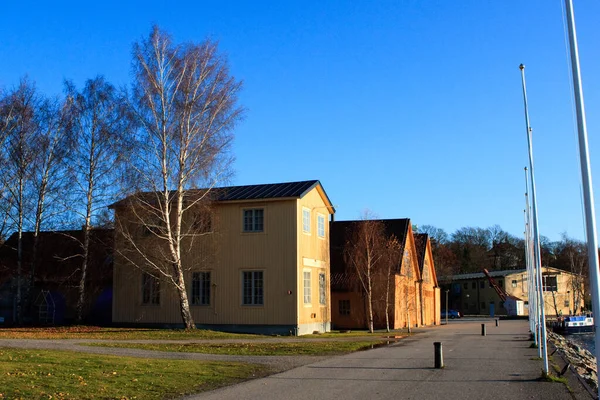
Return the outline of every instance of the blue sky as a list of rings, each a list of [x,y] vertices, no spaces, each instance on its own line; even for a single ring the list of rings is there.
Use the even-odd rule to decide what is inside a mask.
[[[125,3],[105,1],[82,7],[85,2],[9,2],[3,5],[0,29],[0,86],[10,88],[26,73],[46,94],[59,94],[66,77],[79,85],[100,73],[119,87],[129,83],[131,44],[148,34],[152,22],[171,32],[176,41],[199,41],[208,36],[219,41],[221,50],[228,55],[233,75],[245,82],[240,101],[248,110],[246,120],[236,129],[234,185],[320,179],[337,209],[336,220],[356,219],[366,207],[383,218],[410,217],[416,225],[431,224],[452,232],[460,227],[500,225],[512,234],[523,235],[524,166],[528,163],[519,64],[526,64],[531,121],[534,132],[534,150],[541,233],[556,241],[562,232],[583,239],[580,176],[561,0],[515,1],[414,1],[241,2],[151,1]],[[592,166],[596,191],[600,186],[600,119],[600,29],[600,2],[575,1]]]

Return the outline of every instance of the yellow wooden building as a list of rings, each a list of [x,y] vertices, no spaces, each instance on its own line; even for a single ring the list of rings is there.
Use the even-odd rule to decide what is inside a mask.
[[[467,315],[471,314],[480,315],[506,315],[510,313],[505,304],[499,297],[496,291],[482,272],[456,275],[444,279],[445,286],[449,286],[449,308],[456,309]],[[547,316],[566,315],[581,312],[584,302],[584,295],[583,280],[581,276],[556,268],[542,267],[543,294],[545,306],[545,312]],[[526,269],[492,271],[488,272],[500,289],[513,298],[523,302],[524,306],[517,315],[528,315],[528,278]]]
[[[212,189],[213,198],[210,228],[212,233],[186,242],[189,251],[182,255],[192,316],[198,327],[229,331],[300,335],[309,333],[329,331],[331,322],[330,300],[329,235],[329,222],[335,211],[319,180],[308,181],[244,186],[236,186]],[[143,266],[144,262],[123,256],[126,244],[122,227],[129,212],[126,199],[114,205],[116,225],[113,294],[113,323],[118,324],[144,324],[158,326],[177,326],[182,324],[178,297],[171,285],[149,276]],[[157,246],[157,244],[142,238],[142,246]]]
[[[427,285],[422,286],[421,271],[419,264],[419,258],[411,225],[409,219],[379,220],[384,223],[386,236],[395,235],[401,244],[402,258],[401,264],[394,267],[392,279],[388,281],[385,271],[378,271],[373,278],[373,302],[374,324],[376,329],[386,328],[385,308],[386,298],[386,285],[389,281],[388,315],[391,330],[409,327],[416,327],[436,322],[436,296],[439,303],[439,290],[436,283],[431,254],[427,255]],[[337,221],[331,223],[331,242],[332,294],[332,324],[335,329],[365,329],[367,325],[367,303],[364,291],[352,270],[352,266],[346,265],[343,254],[345,244],[352,231],[366,221]],[[423,318],[422,313],[427,312],[427,318]]]
[[[438,285],[429,235],[425,234],[414,234],[418,260],[421,273],[421,280],[419,283],[419,290],[421,309],[421,324],[426,326],[429,325],[440,325],[440,289]]]

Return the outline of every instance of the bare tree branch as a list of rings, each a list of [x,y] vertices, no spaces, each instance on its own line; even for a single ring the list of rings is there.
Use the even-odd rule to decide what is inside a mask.
[[[134,45],[133,54],[134,81],[130,104],[139,127],[137,146],[146,157],[130,160],[128,165],[133,174],[132,181],[137,183],[138,194],[129,199],[127,203],[115,205],[118,232],[123,245],[116,250],[126,262],[166,282],[175,289],[179,297],[182,320],[187,329],[195,328],[188,301],[184,273],[211,256],[208,243],[212,232],[211,219],[211,190],[228,169],[231,158],[228,154],[235,126],[241,118],[243,110],[237,106],[237,96],[242,84],[229,75],[227,61],[218,53],[217,44],[208,40],[199,44],[191,43],[180,45],[173,44],[169,35],[154,26],[148,38]],[[195,258],[191,263],[192,252]]]

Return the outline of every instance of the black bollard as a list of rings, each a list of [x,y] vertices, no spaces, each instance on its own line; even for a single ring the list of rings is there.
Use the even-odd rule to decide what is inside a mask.
[[[443,359],[442,342],[434,342],[434,347],[435,367],[437,369],[444,368]]]
[[[482,323],[481,326],[481,334],[482,336],[486,336],[486,328],[485,324]]]
[[[496,319],[495,322],[496,327],[500,326],[499,325],[499,319]]]

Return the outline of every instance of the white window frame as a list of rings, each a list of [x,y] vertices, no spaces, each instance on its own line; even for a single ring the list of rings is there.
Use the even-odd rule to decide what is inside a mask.
[[[305,306],[311,306],[312,304],[312,271],[309,269],[304,269],[303,272],[303,301]]]
[[[542,277],[543,288],[543,292],[557,292],[558,290],[558,277],[555,275],[547,275]],[[548,279],[553,279],[556,283],[556,285],[552,285],[548,284]]]
[[[191,304],[193,306],[198,306],[205,307],[211,305],[212,287],[212,271],[195,271],[192,273]],[[197,281],[197,290],[198,292],[196,296],[194,296],[195,292],[196,283]],[[201,275],[204,279],[193,279],[197,276],[200,277]],[[207,303],[202,302],[203,299],[208,299]],[[204,284],[208,280],[208,285]],[[208,293],[205,293],[205,289],[206,289]],[[205,277],[208,276],[208,279]]]
[[[323,306],[327,305],[327,280],[326,275],[324,272],[320,272],[319,275],[319,304]]]
[[[241,283],[241,306],[259,307],[264,306],[265,300],[265,278],[264,270],[242,270],[240,275]],[[245,274],[250,272],[251,276],[250,297],[250,302],[246,302],[245,285]],[[260,288],[257,284],[258,280],[256,275],[260,272]],[[258,290],[262,291],[258,294]],[[260,297],[260,302],[258,301]]]
[[[246,208],[242,209],[242,233],[261,233],[265,232],[265,207],[255,207],[253,208]],[[251,226],[247,229],[248,227],[246,223],[246,212],[251,212],[250,219],[251,217],[250,224]],[[259,210],[262,214],[261,217],[260,226],[258,226],[258,217],[257,213]]]
[[[302,210],[302,227],[303,233],[308,234],[310,235],[311,231],[311,210],[308,208],[303,207]]]
[[[317,213],[317,236],[320,238],[324,239],[326,234],[325,221],[326,220],[324,215],[319,213]]]

